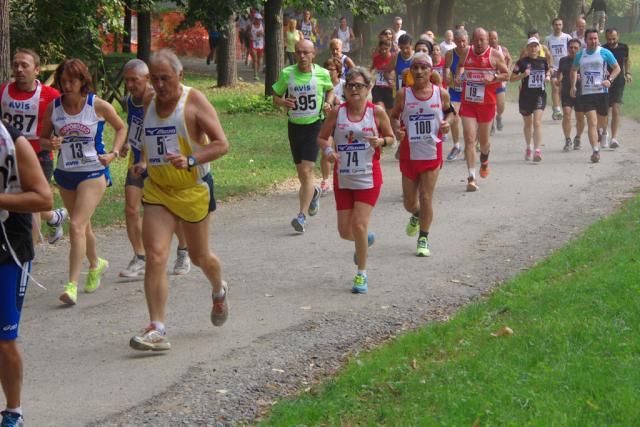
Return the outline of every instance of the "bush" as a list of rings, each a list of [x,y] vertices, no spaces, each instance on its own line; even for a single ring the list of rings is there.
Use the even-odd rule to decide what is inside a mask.
[[[267,113],[275,111],[277,110],[273,104],[273,100],[271,96],[267,97],[255,94],[248,94],[229,101],[228,107],[226,112],[230,114],[241,113]]]

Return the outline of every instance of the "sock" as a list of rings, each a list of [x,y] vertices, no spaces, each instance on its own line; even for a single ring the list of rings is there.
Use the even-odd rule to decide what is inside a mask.
[[[48,225],[53,226],[60,220],[60,214],[56,211],[54,209],[53,213],[53,217],[52,220],[48,221],[47,222]]]
[[[162,334],[163,335],[167,334],[166,333],[166,329],[164,323],[157,321],[151,321],[151,326],[153,326],[155,330],[156,330]]]
[[[527,146],[529,150],[533,151],[533,146],[532,144],[528,144],[528,146]]]
[[[224,289],[225,288],[221,288],[221,291],[218,293],[214,292],[213,295],[214,298],[220,298],[224,297],[226,293]]]
[[[136,255],[137,259],[142,260],[140,261],[144,261],[146,260],[146,256],[144,255]]]
[[[366,269],[362,270],[358,270],[358,274],[365,276],[367,275],[366,273]]]
[[[177,250],[178,253],[183,252],[187,252],[188,254],[188,249],[187,247],[183,248],[178,247]]]
[[[474,179],[475,181],[475,168],[470,168],[468,169],[469,177]]]
[[[420,213],[418,210],[416,213],[415,211],[412,215],[413,217],[418,218],[420,217]]]
[[[423,237],[428,238],[429,232],[427,231],[420,230],[419,234],[419,238]]]
[[[460,144],[459,142],[455,142],[454,145],[454,147],[460,149]]]
[[[480,153],[480,159],[481,163],[484,163],[488,161],[489,157],[489,153],[485,154],[484,153]]]
[[[597,147],[593,149],[594,154],[595,153],[598,153],[600,148],[601,147]]]
[[[13,408],[8,408],[7,406],[6,411],[9,412],[17,414],[22,415],[22,411],[21,407]]]

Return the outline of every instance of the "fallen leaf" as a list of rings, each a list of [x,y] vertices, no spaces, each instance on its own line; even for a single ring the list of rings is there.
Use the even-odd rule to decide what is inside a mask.
[[[274,372],[283,373],[286,372],[282,369],[276,368],[272,368],[273,373]]]
[[[302,306],[301,309],[304,310],[311,310],[312,307],[310,306]]]
[[[598,405],[592,402],[590,401],[592,400],[587,400],[586,402],[588,406],[595,410],[599,410],[601,408]]]
[[[472,427],[478,427],[480,424],[480,417],[477,417],[474,421],[472,425]]]
[[[461,281],[456,279],[451,279],[450,281],[453,283],[459,284],[460,282],[461,284]]]
[[[265,294],[265,297],[273,297],[273,295],[271,294],[267,294],[269,293]]]
[[[216,390],[217,393],[222,394],[227,394],[228,392],[228,390],[224,389],[223,389]]]
[[[491,333],[491,336],[496,337],[512,335],[514,334],[514,332],[510,327],[506,326],[503,327],[495,332]]]
[[[273,383],[268,383],[264,386],[272,390],[279,390],[279,386],[277,384]]]
[[[412,358],[411,365],[412,369],[417,369],[417,362],[415,358],[413,360]]]

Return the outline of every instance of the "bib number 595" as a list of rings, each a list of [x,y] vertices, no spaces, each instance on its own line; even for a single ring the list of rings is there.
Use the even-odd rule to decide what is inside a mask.
[[[316,94],[309,94],[307,95],[301,95],[297,97],[296,102],[296,106],[293,110],[300,111],[315,110],[317,106]]]

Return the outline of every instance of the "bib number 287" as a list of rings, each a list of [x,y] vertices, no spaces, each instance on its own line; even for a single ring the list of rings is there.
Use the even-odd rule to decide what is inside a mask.
[[[35,115],[28,115],[16,114],[12,116],[8,113],[5,113],[3,117],[4,119],[19,131],[30,132],[32,131],[33,127],[36,117]]]

